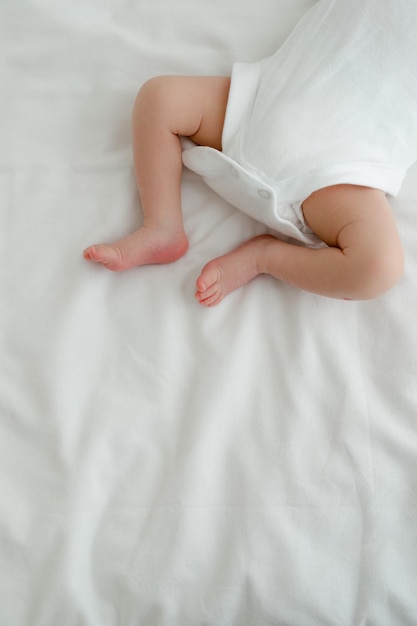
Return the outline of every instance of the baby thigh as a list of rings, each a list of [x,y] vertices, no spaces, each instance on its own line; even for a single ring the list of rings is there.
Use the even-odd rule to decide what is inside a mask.
[[[189,137],[199,144],[206,145],[221,150],[221,140],[230,84],[230,77],[222,76],[198,76],[194,77],[182,76],[157,76],[147,81],[140,90],[133,113],[133,122],[137,121],[139,126],[144,118],[148,120],[148,127],[152,127],[152,120],[156,119],[158,126],[165,125],[173,135]]]
[[[343,254],[345,276],[341,276],[341,280],[347,278],[356,285],[358,299],[374,298],[384,293],[397,283],[403,274],[404,266],[404,254],[395,221],[389,204],[383,192],[372,188],[353,185],[336,185],[314,192],[303,204],[304,218],[310,227],[328,246],[338,248]]]

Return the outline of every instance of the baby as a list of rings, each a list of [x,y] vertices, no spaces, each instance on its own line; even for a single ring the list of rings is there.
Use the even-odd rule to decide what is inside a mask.
[[[404,0],[319,0],[300,22],[275,55],[254,64],[236,63],[230,77],[155,77],[141,87],[133,111],[133,141],[135,170],[144,216],[142,227],[116,243],[91,246],[84,251],[84,257],[117,272],[140,265],[173,262],[185,254],[188,246],[181,209],[181,176],[183,163],[198,173],[223,197],[268,226],[268,233],[248,240],[233,251],[209,262],[198,277],[196,299],[205,306],[217,305],[227,294],[263,273],[300,288],[329,297],[360,300],[378,297],[396,284],[403,272],[404,256],[395,222],[385,194],[397,194],[407,170],[417,158],[417,46],[414,34],[417,28],[417,3]],[[188,137],[198,145],[183,151],[180,137]]]

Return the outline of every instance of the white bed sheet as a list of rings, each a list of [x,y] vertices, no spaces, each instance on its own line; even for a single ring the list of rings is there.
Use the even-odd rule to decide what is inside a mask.
[[[86,262],[80,253],[86,245],[130,232],[142,220],[131,159],[130,113],[136,90],[153,74],[228,74],[234,60],[255,60],[273,52],[314,0],[24,0],[2,0],[0,7],[0,210],[1,264],[0,491],[0,622],[4,626],[411,626],[417,624],[417,426],[417,287],[417,168],[412,168],[394,205],[407,256],[406,276],[392,292],[375,302],[347,303],[316,297],[264,277],[252,282],[212,309],[201,308],[194,299],[194,281],[206,261],[265,229],[218,198],[194,173],[183,172],[184,215],[191,246],[186,256],[173,265],[147,267],[116,275]]]

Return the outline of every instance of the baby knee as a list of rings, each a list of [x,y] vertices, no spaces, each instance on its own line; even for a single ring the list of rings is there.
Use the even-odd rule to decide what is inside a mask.
[[[163,98],[163,93],[166,87],[167,77],[165,76],[156,76],[147,80],[141,87],[138,93],[136,100],[135,107],[139,104],[148,103],[155,103],[158,99]]]
[[[364,257],[360,265],[358,276],[360,299],[372,299],[380,296],[395,286],[401,278],[404,272],[404,255],[402,247],[398,242],[394,242],[391,247],[384,248],[382,247],[373,251]]]

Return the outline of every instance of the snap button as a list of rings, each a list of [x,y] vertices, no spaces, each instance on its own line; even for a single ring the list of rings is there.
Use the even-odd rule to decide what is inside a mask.
[[[237,170],[234,166],[231,166],[230,168],[230,172],[233,178],[239,178],[239,174]]]
[[[265,189],[258,189],[257,192],[258,194],[261,198],[266,200],[271,198],[271,192]]]

